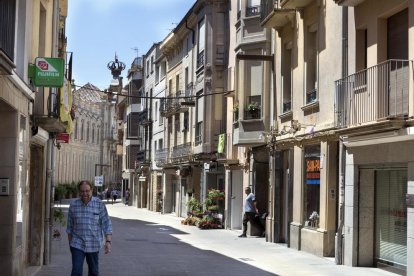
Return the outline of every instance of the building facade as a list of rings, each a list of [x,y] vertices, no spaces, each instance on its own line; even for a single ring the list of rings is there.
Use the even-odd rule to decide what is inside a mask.
[[[69,143],[60,143],[60,148],[56,153],[56,163],[55,184],[76,183],[82,180],[88,180],[94,183],[95,176],[101,175],[105,176],[103,186],[108,187],[116,185],[119,181],[116,177],[114,170],[116,161],[115,148],[113,141],[116,141],[117,137],[115,137],[114,104],[108,101],[96,86],[89,83],[73,91],[73,132],[71,133]]]
[[[1,18],[0,59],[0,108],[3,119],[0,144],[6,155],[1,164],[1,189],[0,204],[5,212],[0,221],[0,233],[4,240],[1,244],[0,263],[3,275],[23,275],[33,267],[38,267],[50,262],[51,229],[50,225],[52,206],[51,201],[53,188],[54,140],[57,133],[70,131],[69,103],[62,100],[70,97],[70,91],[66,84],[49,87],[40,84],[35,86],[31,68],[35,66],[36,58],[59,58],[63,62],[67,61],[65,27],[65,22],[67,15],[67,1],[3,1],[0,7]],[[65,71],[60,73],[66,83],[70,77],[70,65],[66,62]]]

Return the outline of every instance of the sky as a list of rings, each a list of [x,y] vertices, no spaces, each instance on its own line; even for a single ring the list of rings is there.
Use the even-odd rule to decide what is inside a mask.
[[[162,41],[182,19],[196,0],[69,0],[68,15],[66,22],[67,52],[73,52],[73,77],[76,86],[82,86],[89,82],[102,90],[107,89],[113,77],[106,65],[115,59],[115,52],[119,60],[125,63],[126,68],[121,75],[126,78],[127,71],[135,57],[145,55],[154,43]]]

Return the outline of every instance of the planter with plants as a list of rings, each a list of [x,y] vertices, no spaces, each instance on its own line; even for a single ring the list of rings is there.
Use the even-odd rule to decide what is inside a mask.
[[[52,217],[53,215],[53,221],[58,224],[59,228],[64,227],[66,224],[65,216],[61,208],[53,208],[53,212]],[[60,240],[61,236],[61,231],[57,227],[53,229],[52,236],[54,240]]]
[[[249,118],[254,119],[260,118],[259,117],[260,111],[260,107],[258,103],[259,102],[250,102],[246,107],[247,112],[248,110]]]
[[[233,107],[233,115],[234,121],[237,121],[238,120],[239,112],[239,105],[237,102]]]

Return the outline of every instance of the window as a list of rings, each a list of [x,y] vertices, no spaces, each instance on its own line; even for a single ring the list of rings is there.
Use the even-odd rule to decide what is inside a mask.
[[[305,226],[316,228],[320,227],[319,226],[320,186],[320,145],[314,145],[305,147],[304,154],[304,175],[305,173],[304,182],[304,212]]]
[[[134,113],[130,113],[127,118],[127,137],[128,139],[133,138],[137,138],[138,136],[138,125],[139,113],[137,112],[132,112]]]
[[[261,117],[261,111],[262,101],[261,103],[263,88],[263,83],[262,79],[263,75],[263,61],[254,61],[248,60],[250,61],[246,61],[246,75],[248,78],[247,82],[248,82],[247,90],[245,92],[246,99],[245,97],[246,108],[245,119],[257,119]]]
[[[317,101],[317,53],[318,49],[317,38],[317,32],[313,26],[308,27],[307,38],[307,46],[305,50],[306,52],[305,54],[306,58],[305,62],[306,64],[306,87],[305,104],[309,104]]]
[[[92,124],[92,129],[91,142],[94,143],[95,141],[95,124]]]
[[[84,138],[84,120],[82,120],[81,123],[81,128],[80,132],[81,132],[80,140],[83,140]]]
[[[178,75],[176,75],[176,92],[179,92],[180,90],[180,76]]]
[[[146,76],[149,77],[150,69],[150,62],[151,61],[147,60],[146,65],[146,73],[147,71]]]
[[[74,139],[78,139],[79,138],[78,135],[79,131],[78,133],[78,120],[75,120],[74,125],[74,132],[73,136],[74,134]]]
[[[282,113],[285,113],[291,111],[292,105],[292,98],[291,75],[292,70],[291,63],[291,55],[292,57],[291,43],[284,43],[282,49],[282,84],[283,101],[282,104]]]
[[[198,46],[197,63],[197,67],[200,67],[204,65],[204,58],[205,40],[206,33],[205,31],[205,27],[204,18],[200,20],[198,26]]]
[[[154,56],[151,56],[151,65],[150,63],[151,70],[151,74],[154,70]]]
[[[180,144],[178,140],[179,140],[179,136],[180,120],[180,115],[178,114],[176,114],[174,123],[174,146],[176,146]]]
[[[16,2],[18,1],[12,0],[2,1],[0,8],[0,12],[1,16],[0,23],[2,30],[2,34],[0,37],[0,49],[5,51],[5,55],[6,54],[10,60],[14,61],[15,26],[16,18],[15,20],[16,8]]]
[[[157,65],[156,67],[155,78],[155,82],[158,83],[160,79],[160,66]]]
[[[201,91],[200,93],[197,93],[197,102],[196,109],[197,107],[196,117],[197,115],[196,122],[196,126],[195,141],[196,145],[202,143],[202,125],[204,118],[204,98]]]
[[[86,135],[86,142],[89,142],[90,140],[90,122],[87,122]]]

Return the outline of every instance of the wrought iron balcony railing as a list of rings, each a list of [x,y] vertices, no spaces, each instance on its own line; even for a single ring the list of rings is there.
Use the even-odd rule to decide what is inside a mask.
[[[409,105],[409,80],[413,78],[413,60],[389,60],[346,77],[335,82],[336,87],[335,104],[336,123],[337,127],[346,127],[358,125],[392,117],[404,117],[408,115]]]
[[[179,145],[173,147],[171,155],[171,158],[175,160],[176,161],[188,161],[192,154],[192,145],[189,141],[189,143],[187,143]]]
[[[168,163],[168,155],[169,151],[168,148],[163,148],[155,151],[155,157],[154,159],[157,166],[161,167]]]
[[[141,150],[137,152],[137,156],[136,161],[139,163],[137,164],[142,163],[146,163],[150,162],[151,159],[150,150]]]
[[[204,66],[205,60],[205,55],[203,50],[202,52],[198,53],[197,58],[197,68]]]
[[[274,11],[275,7],[277,7],[279,3],[279,0],[261,0],[260,11],[260,20],[263,21]]]
[[[256,5],[258,6],[250,6],[246,8],[246,17],[250,17],[259,15],[260,13],[260,5]]]

